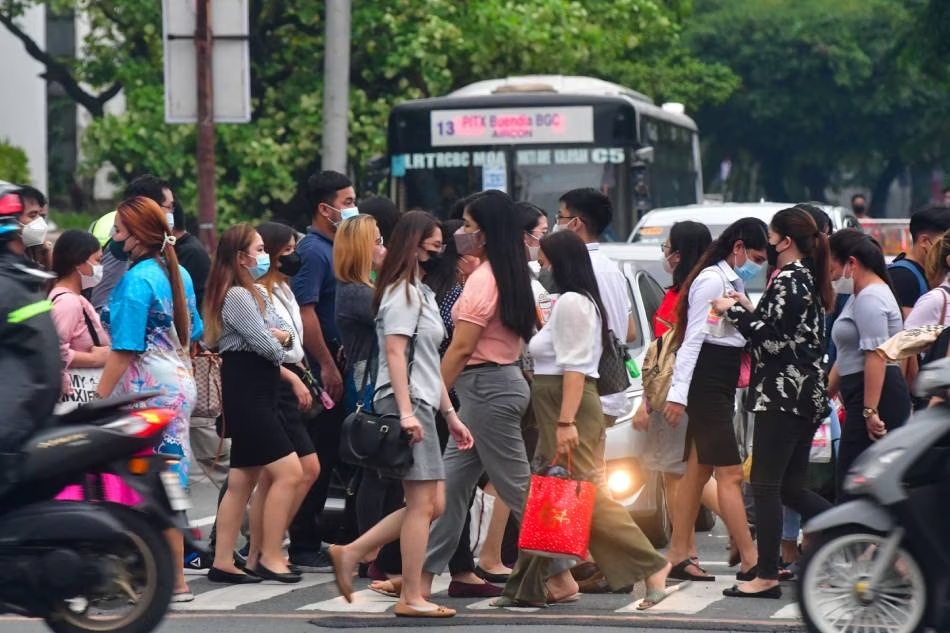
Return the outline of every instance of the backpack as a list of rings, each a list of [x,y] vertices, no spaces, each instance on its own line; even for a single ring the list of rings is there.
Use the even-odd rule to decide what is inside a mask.
[[[652,341],[649,345],[642,365],[642,376],[643,396],[649,404],[650,410],[658,411],[665,405],[672,380],[676,354],[672,344],[672,330]]]
[[[888,267],[888,270],[892,270],[898,268],[902,268],[910,271],[917,280],[920,292],[918,296],[921,296],[929,291],[929,286],[924,276],[921,272],[918,267],[911,262],[905,259],[894,260]]]

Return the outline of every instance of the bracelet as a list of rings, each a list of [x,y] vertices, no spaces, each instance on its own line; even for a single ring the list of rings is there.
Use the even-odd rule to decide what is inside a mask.
[[[443,417],[446,417],[450,414],[455,412],[455,411],[454,407],[450,407],[445,410],[440,412]]]
[[[560,427],[564,427],[575,426],[575,421],[558,421],[557,424]]]
[[[413,413],[408,414],[408,415],[400,417],[400,421],[415,417],[415,414]]]

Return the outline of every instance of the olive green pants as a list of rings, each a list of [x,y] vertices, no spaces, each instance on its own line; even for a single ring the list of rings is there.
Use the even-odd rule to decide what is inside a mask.
[[[666,564],[665,558],[659,555],[625,509],[611,498],[603,480],[599,480],[594,506],[589,545],[590,553],[613,590],[628,587],[661,570]],[[593,478],[598,474],[600,458],[597,451],[604,432],[604,417],[594,381],[588,380],[585,385],[582,401],[576,417],[579,445],[572,453],[573,472],[580,477]],[[559,376],[546,376],[536,375],[532,384],[531,405],[540,431],[536,457],[541,463],[550,463],[556,454],[556,432],[561,403],[563,378]],[[549,575],[550,558],[521,553],[504,590],[504,596],[517,600],[543,603],[547,599],[545,581]]]

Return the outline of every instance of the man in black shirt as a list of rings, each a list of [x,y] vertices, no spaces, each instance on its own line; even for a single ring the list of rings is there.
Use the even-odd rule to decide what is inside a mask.
[[[174,222],[173,233],[176,238],[175,251],[180,264],[187,270],[192,280],[196,298],[197,307],[200,313],[202,308],[203,298],[208,275],[210,270],[211,262],[209,255],[200,241],[185,230],[185,221],[184,212],[176,198],[173,202],[173,212]]]
[[[902,313],[905,318],[910,312],[917,300],[930,289],[924,268],[927,255],[933,245],[941,240],[944,233],[950,229],[950,206],[940,205],[927,205],[913,214],[910,220],[910,230],[912,238],[912,247],[909,252],[899,254],[888,268]]]

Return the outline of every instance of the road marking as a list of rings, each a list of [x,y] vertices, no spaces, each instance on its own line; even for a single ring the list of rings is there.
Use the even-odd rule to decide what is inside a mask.
[[[731,580],[726,581],[706,582],[694,582],[689,586],[672,594],[655,607],[641,611],[636,610],[642,600],[637,600],[628,605],[616,610],[615,613],[662,614],[695,614],[705,609],[714,603],[724,599],[722,591],[735,583]]]
[[[187,603],[178,603],[174,606],[176,611],[232,611],[243,605],[271,599],[294,591],[327,583],[333,580],[332,576],[325,575],[320,578],[304,580],[299,583],[263,584],[232,585],[197,594],[194,601]]]
[[[790,619],[801,620],[801,613],[796,603],[789,603],[770,616],[771,619]]]
[[[341,596],[331,599],[305,605],[297,608],[298,611],[319,611],[339,613],[384,613],[397,602],[397,598],[388,597],[371,590],[368,589],[352,592],[353,603],[347,603]],[[447,590],[451,577],[447,574],[434,577],[432,585],[432,595]]]
[[[216,515],[209,515],[211,516],[202,517],[197,519],[193,519],[188,522],[191,527],[202,527],[214,524],[216,519]]]

